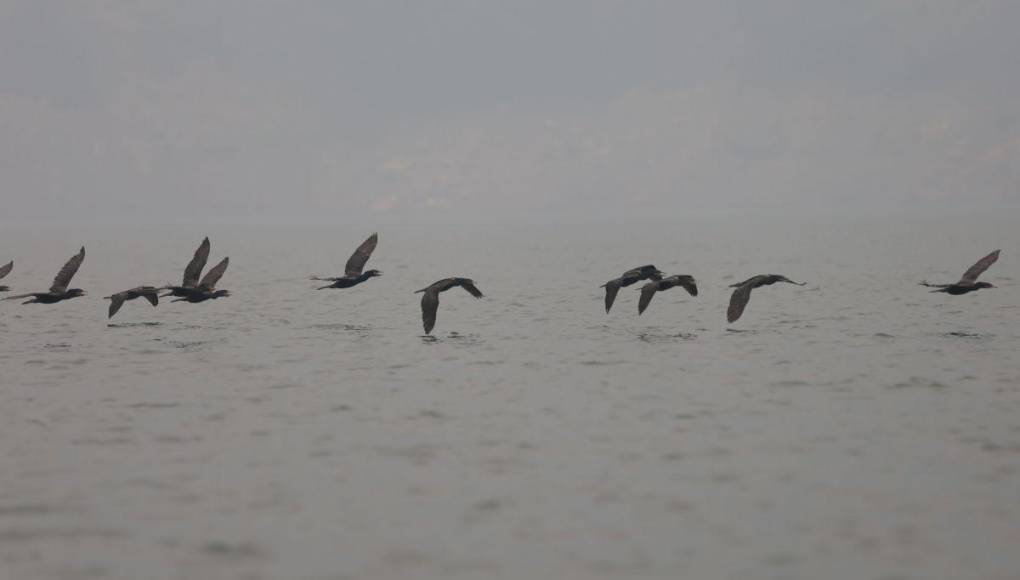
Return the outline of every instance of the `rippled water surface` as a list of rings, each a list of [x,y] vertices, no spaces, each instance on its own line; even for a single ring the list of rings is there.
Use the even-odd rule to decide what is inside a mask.
[[[709,220],[597,226],[223,226],[212,228],[8,228],[0,232],[0,262],[15,259],[11,291],[41,290],[82,242],[89,253],[76,281],[90,296],[52,306],[0,305],[0,578],[232,579],[465,578],[1003,579],[1020,577],[1020,292],[1016,280],[1020,222],[1002,216],[984,220]],[[137,285],[174,282],[205,232],[213,238],[211,263],[228,254],[232,265],[220,284],[234,296],[202,304],[129,302],[109,324],[102,296]],[[697,277],[702,293],[693,299],[678,289],[664,293],[638,318],[636,287],[623,289],[610,316],[603,312],[600,283],[643,262]],[[315,291],[308,274],[336,274],[358,242],[378,228],[381,242],[370,263],[385,275],[351,290]],[[450,274],[473,277],[487,298],[477,301],[457,288],[442,295],[435,340],[422,337],[417,289]],[[976,259],[1000,246],[1003,258],[985,276],[999,288],[957,297],[928,293],[917,280],[953,281]],[[777,285],[756,290],[743,318],[728,328],[724,316],[730,283],[770,271],[808,282],[804,287]]]

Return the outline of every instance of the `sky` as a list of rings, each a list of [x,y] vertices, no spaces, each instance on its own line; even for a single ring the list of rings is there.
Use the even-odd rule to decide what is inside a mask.
[[[616,219],[707,211],[776,212],[1020,207],[1020,6],[1020,2],[984,0],[623,1],[595,0],[438,1],[182,0],[173,2],[102,0],[7,0],[0,2],[0,157],[4,221],[129,220],[140,222],[224,220],[338,221],[511,218]]]

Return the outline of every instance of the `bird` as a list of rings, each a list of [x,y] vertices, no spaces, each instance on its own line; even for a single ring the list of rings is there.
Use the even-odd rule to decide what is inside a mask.
[[[421,303],[424,331],[428,335],[435,326],[437,312],[439,304],[439,294],[449,289],[459,286],[463,288],[477,299],[483,297],[482,293],[475,285],[474,281],[468,278],[452,277],[440,280],[423,289],[415,291],[415,293],[424,293]]]
[[[211,245],[208,237],[206,236],[187,265],[184,272],[182,283],[179,287],[171,284],[159,288],[159,290],[170,290],[163,297],[170,296],[187,297],[197,286],[202,272],[207,262],[210,253]]]
[[[68,260],[55,277],[48,292],[30,293],[5,298],[5,300],[12,300],[24,298],[32,298],[22,303],[25,304],[34,303],[51,304],[86,295],[84,290],[77,288],[68,289],[70,282],[84,261],[86,248],[82,246],[79,252]]]
[[[2,279],[8,275],[12,271],[13,267],[13,260],[7,264],[1,267],[0,268],[0,279]],[[9,286],[0,285],[0,292],[9,290]]]
[[[698,291],[695,279],[689,275],[673,275],[660,280],[654,280],[643,285],[640,291],[641,293],[638,307],[639,315],[643,313],[654,296],[656,292],[670,289],[681,285],[692,296],[698,296]]]
[[[801,286],[807,284],[792,281],[784,276],[775,274],[758,275],[748,279],[740,283],[731,285],[732,288],[736,288],[732,293],[727,313],[727,319],[729,323],[735,322],[742,314],[749,300],[751,292],[754,288],[774,284],[778,282],[784,282]]]
[[[995,286],[987,282],[978,282],[977,279],[981,274],[997,261],[1001,250],[997,249],[984,257],[970,267],[963,275],[959,281],[953,284],[931,284],[925,281],[919,283],[924,286],[937,288],[931,292],[941,292],[953,295],[961,295],[984,288],[994,288]]]
[[[654,265],[647,265],[629,270],[618,278],[611,280],[599,287],[605,288],[605,305],[606,313],[608,314],[614,302],[620,288],[632,285],[642,280],[649,279],[654,281],[658,281],[662,279],[663,273],[657,269]]]
[[[376,247],[378,240],[378,234],[373,232],[355,251],[348,260],[345,266],[345,274],[341,277],[321,277],[313,276],[309,279],[333,282],[330,284],[317,289],[336,288],[340,289],[353,287],[373,277],[381,276],[382,272],[378,270],[372,269],[363,272],[364,267]]]
[[[226,257],[215,266],[207,271],[205,275],[197,285],[186,289],[182,294],[173,294],[180,297],[171,302],[185,301],[192,303],[196,303],[203,302],[207,300],[230,296],[229,290],[216,290],[215,286],[226,270],[229,264],[229,257]]]
[[[140,298],[144,298],[150,302],[154,308],[158,305],[159,289],[152,286],[140,286],[111,295],[103,298],[111,301],[108,313],[108,318],[112,318],[121,308],[125,301]]]

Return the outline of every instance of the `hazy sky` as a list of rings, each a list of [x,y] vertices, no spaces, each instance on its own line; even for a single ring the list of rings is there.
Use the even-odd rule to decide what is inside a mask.
[[[414,219],[427,217],[633,215],[742,208],[775,211],[853,207],[1016,206],[1020,201],[1020,5],[1014,0],[656,2],[587,0],[472,2],[234,0],[230,1],[0,0],[0,165],[4,220],[126,219],[167,220],[234,219]]]

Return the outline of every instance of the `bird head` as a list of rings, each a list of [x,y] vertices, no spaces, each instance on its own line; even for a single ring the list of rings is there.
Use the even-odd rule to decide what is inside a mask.
[[[990,283],[981,281],[982,282],[977,282],[975,285],[976,288],[993,288],[997,287]]]
[[[377,277],[382,275],[382,271],[374,269],[370,269],[365,272],[365,276],[368,277]]]
[[[80,297],[88,294],[83,290],[78,288],[72,288],[67,291],[68,296],[72,298],[75,297]]]

